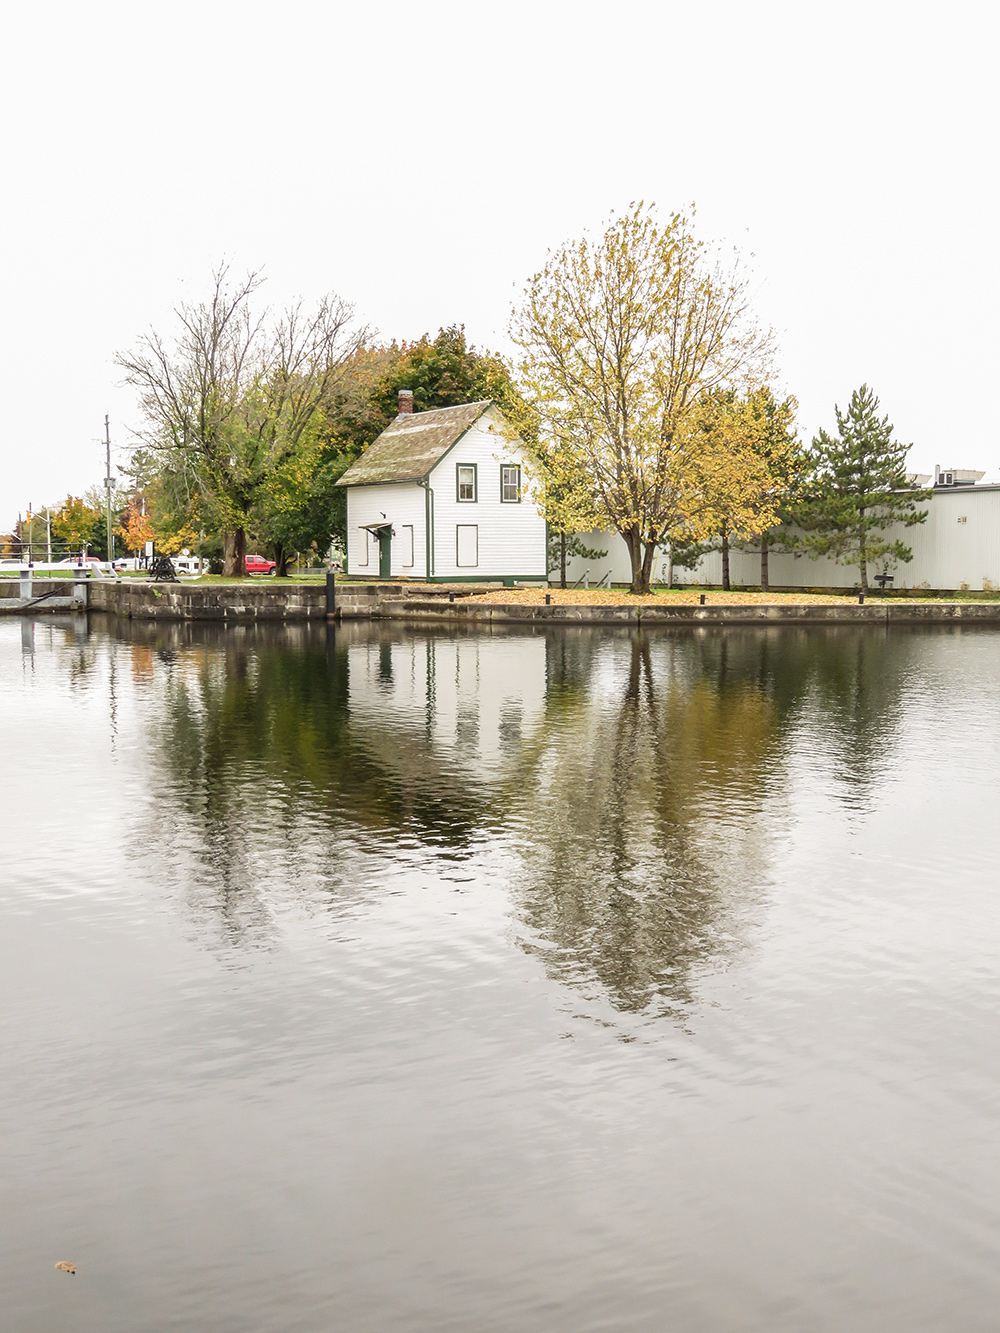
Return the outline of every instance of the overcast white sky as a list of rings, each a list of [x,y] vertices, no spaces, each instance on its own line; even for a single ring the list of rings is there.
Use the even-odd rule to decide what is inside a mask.
[[[669,209],[697,202],[701,232],[754,253],[759,313],[778,330],[784,387],[799,397],[801,431],[810,436],[862,380],[872,384],[921,471],[941,464],[1000,468],[1000,434],[991,405],[998,355],[996,5],[976,4],[603,3],[403,4],[220,3],[210,0],[148,6],[103,1],[18,7],[6,20],[0,72],[4,151],[2,371],[5,381],[0,478],[0,529],[23,511],[80,491],[103,476],[103,413],[111,412],[114,442],[123,445],[136,416],[111,360],[146,327],[169,328],[173,304],[205,293],[213,265],[225,256],[241,268],[265,266],[269,302],[335,289],[386,337],[408,338],[459,321],[478,346],[503,350],[509,304],[547,250],[640,197]]]

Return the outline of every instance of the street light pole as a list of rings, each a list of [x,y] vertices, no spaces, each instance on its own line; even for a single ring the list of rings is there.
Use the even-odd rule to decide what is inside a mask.
[[[114,561],[114,540],[112,524],[111,497],[112,485],[110,455],[109,417],[106,413],[105,420],[106,444],[106,511],[107,533],[107,551],[109,563]]]

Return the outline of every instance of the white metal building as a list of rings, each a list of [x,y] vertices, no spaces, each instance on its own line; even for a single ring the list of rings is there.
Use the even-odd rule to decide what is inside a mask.
[[[890,539],[899,538],[914,551],[911,562],[890,564],[888,571],[893,577],[892,587],[906,589],[924,587],[946,590],[1000,588],[1000,484],[940,484],[922,506],[928,515],[924,523],[912,527],[886,530]],[[807,555],[784,554],[771,550],[769,557],[769,580],[772,587],[852,587],[860,580],[857,566],[840,564],[829,558],[810,559]],[[567,576],[573,583],[586,574],[591,585],[610,573],[612,583],[629,583],[632,573],[624,540],[614,532],[595,532],[582,536],[585,546],[608,551],[604,560],[571,560]],[[730,553],[730,578],[732,586],[760,586],[760,553],[733,548]],[[675,570],[674,583],[719,585],[722,578],[722,554],[710,553],[692,570]],[[665,549],[655,559],[654,582],[666,581],[669,558]],[[882,565],[869,564],[868,578],[871,586]]]
[[[546,580],[546,522],[527,491],[522,448],[505,434],[502,413],[490,400],[414,413],[412,392],[401,390],[399,415],[337,482],[347,489],[347,574],[386,577],[406,576],[437,581]]]

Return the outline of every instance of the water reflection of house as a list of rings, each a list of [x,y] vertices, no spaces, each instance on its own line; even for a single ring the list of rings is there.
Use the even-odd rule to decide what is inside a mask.
[[[370,746],[381,735],[403,763],[409,762],[406,741],[407,736],[447,763],[448,768],[484,778],[492,774],[544,714],[546,681],[546,643],[542,637],[496,635],[448,638],[437,636],[363,639],[347,646],[349,711],[353,722],[362,724],[358,732]]]

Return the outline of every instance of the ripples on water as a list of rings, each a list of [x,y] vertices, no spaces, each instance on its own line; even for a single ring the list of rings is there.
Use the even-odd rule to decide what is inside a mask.
[[[598,1330],[994,1329],[998,1274],[996,793],[1000,766],[1000,636],[987,632],[772,631],[424,635],[365,625],[326,632],[43,622],[0,621],[0,733],[6,780],[0,957],[3,1327],[15,1330]],[[76,1279],[53,1271],[59,1258],[78,1262]]]

